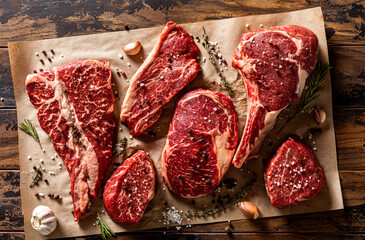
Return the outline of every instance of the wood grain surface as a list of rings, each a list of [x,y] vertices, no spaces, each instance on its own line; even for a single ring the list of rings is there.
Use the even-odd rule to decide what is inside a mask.
[[[2,11],[0,31],[6,33],[0,36],[0,46],[5,46],[8,41],[31,40],[89,34],[99,32],[122,31],[127,24],[131,29],[150,27],[162,24],[169,20],[182,23],[253,15],[291,11],[318,6],[322,7],[327,28],[327,34],[330,39],[328,44],[359,44],[364,43],[365,26],[363,13],[364,9],[363,1],[351,0],[314,1],[310,0],[268,0],[252,1],[230,0],[219,1],[215,0],[173,0],[167,1],[149,0],[109,1],[23,1],[3,0],[0,4]]]
[[[215,0],[175,0],[171,1],[145,0],[114,1],[68,0],[57,1],[53,0],[24,1],[2,0],[0,6],[0,97],[4,99],[0,103],[0,239],[24,239],[23,220],[21,209],[19,186],[19,169],[16,110],[7,47],[7,41],[32,40],[125,30],[126,24],[131,29],[149,27],[163,24],[170,20],[183,23],[260,14],[274,13],[297,10],[318,6],[322,7],[329,47],[332,87],[333,91],[334,119],[338,157],[338,164],[345,209],[336,211],[252,220],[233,221],[230,225],[226,222],[195,226],[178,231],[174,228],[119,234],[116,239],[213,239],[365,239],[365,70],[365,24],[364,1],[346,0],[324,0],[320,1],[302,0],[269,1],[271,0],[252,1],[230,0],[221,1]],[[100,235],[76,239],[100,239]],[[230,226],[230,232],[226,233],[225,227]]]

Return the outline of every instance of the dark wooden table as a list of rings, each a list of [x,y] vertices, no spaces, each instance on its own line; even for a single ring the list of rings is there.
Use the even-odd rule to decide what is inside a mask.
[[[365,1],[346,0],[288,0],[284,1],[274,0],[247,1],[235,0],[201,0],[197,1],[187,0],[141,0],[119,1],[64,0],[60,1],[50,0],[27,1],[1,0],[0,5],[0,161],[0,239],[24,239],[23,224],[19,187],[19,169],[16,109],[7,46],[8,41],[32,40],[124,30],[124,26],[128,25],[131,29],[149,27],[164,24],[169,20],[182,23],[242,16],[290,11],[312,7],[321,6],[324,13],[330,58],[333,93],[334,115],[339,167],[345,210],[252,220],[233,221],[231,234],[227,234],[224,229],[229,223],[220,223],[194,226],[182,231],[167,229],[120,234],[117,239],[365,239],[365,64],[365,16],[364,9]],[[99,237],[89,237],[86,239],[99,239]]]

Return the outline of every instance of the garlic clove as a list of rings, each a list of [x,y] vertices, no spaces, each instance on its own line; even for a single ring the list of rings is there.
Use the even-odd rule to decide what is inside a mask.
[[[32,215],[31,222],[32,227],[43,235],[47,235],[54,231],[56,229],[57,225],[57,220],[53,211],[53,210],[46,206],[41,205],[36,207],[33,211]]]
[[[258,208],[254,203],[246,201],[242,201],[244,202],[240,202],[238,205],[242,213],[243,213],[248,217],[253,218],[251,219],[256,219],[260,216]]]
[[[319,125],[323,124],[325,122],[326,118],[326,112],[322,109],[319,107],[318,107],[314,109],[314,115],[315,119]]]
[[[128,55],[135,55],[140,51],[141,47],[141,43],[139,41],[135,41],[133,42],[132,42],[128,44],[123,47],[123,51]]]

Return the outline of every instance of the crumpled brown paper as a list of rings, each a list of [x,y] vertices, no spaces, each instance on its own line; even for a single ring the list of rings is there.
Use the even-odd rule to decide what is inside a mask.
[[[70,179],[64,165],[59,170],[59,163],[63,161],[58,157],[52,160],[55,152],[48,135],[40,128],[35,108],[29,101],[24,85],[26,76],[36,70],[60,66],[76,60],[92,59],[110,61],[113,74],[114,89],[119,95],[115,102],[115,116],[118,120],[121,104],[129,84],[123,76],[118,76],[115,68],[122,69],[130,79],[155,45],[163,26],[153,28],[37,41],[8,43],[17,106],[18,122],[29,118],[37,129],[45,154],[34,140],[23,132],[19,130],[19,151],[21,178],[20,184],[26,239],[55,238],[99,234],[99,227],[92,224],[96,222],[96,213],[101,213],[103,208],[100,197],[94,203],[87,214],[77,224],[73,221],[71,196],[69,195],[70,187]],[[309,137],[308,130],[318,126],[310,113],[304,113],[285,127],[283,131],[276,133],[285,123],[289,111],[283,111],[275,127],[266,138],[261,151],[261,158],[251,161],[238,170],[232,166],[226,174],[224,179],[231,178],[237,180],[238,185],[232,189],[236,192],[253,178],[258,179],[245,198],[257,204],[262,217],[266,217],[331,210],[343,208],[343,204],[338,173],[334,131],[333,124],[330,80],[328,76],[318,99],[312,106],[319,105],[326,111],[328,118],[321,128],[321,132]],[[211,63],[201,61],[202,71],[195,80],[168,104],[164,108],[162,116],[152,128],[157,134],[156,136],[144,135],[134,139],[129,139],[129,130],[119,123],[118,141],[125,135],[128,139],[128,156],[138,149],[143,149],[148,152],[153,160],[158,173],[158,189],[154,198],[150,203],[140,223],[128,226],[115,223],[105,214],[100,214],[114,232],[119,232],[164,227],[162,212],[167,206],[186,211],[204,208],[215,208],[212,200],[225,193],[234,194],[223,187],[218,188],[215,193],[195,200],[195,205],[188,199],[183,199],[169,192],[163,184],[160,173],[161,166],[160,159],[168,129],[178,97],[191,90],[200,87],[217,91],[227,94],[216,73]],[[302,136],[309,145],[317,148],[316,154],[324,169],[328,185],[314,198],[297,206],[280,209],[271,206],[263,182],[263,171],[264,165],[280,144],[290,133]],[[249,31],[259,29],[261,24],[265,27],[294,24],[307,27],[317,34],[320,46],[319,59],[328,63],[328,55],[322,11],[319,7],[298,11],[285,13],[244,17],[186,24],[181,25],[189,33],[202,39],[202,26],[204,26],[211,41],[218,42],[222,54],[228,61],[227,71],[222,65],[223,73],[234,92],[233,100],[239,121],[240,135],[245,124],[246,112],[246,99],[242,80],[236,70],[230,66],[233,52],[240,40],[241,35]],[[31,227],[30,220],[33,209],[40,204],[52,207],[58,219],[58,227],[50,236],[42,236]],[[246,217],[234,206],[221,213],[205,218],[184,218],[182,224],[198,224],[241,219]],[[44,160],[44,179],[49,180],[49,185],[43,182],[29,189],[33,166],[38,166],[40,159]],[[143,47],[137,56],[126,56],[122,51],[123,45],[139,39]],[[52,200],[46,196],[50,193],[62,195],[62,200]],[[209,58],[201,43],[197,43],[201,51],[201,57]],[[35,192],[45,193],[45,197],[34,197]],[[108,177],[115,167],[111,166],[107,174]],[[56,175],[50,176],[48,171],[54,171]],[[50,61],[41,52],[46,51]],[[55,53],[52,58],[51,48]],[[31,156],[32,160],[28,160],[27,156]],[[44,60],[44,66],[39,60]],[[289,109],[295,109],[294,104]],[[119,58],[122,53],[123,59]]]

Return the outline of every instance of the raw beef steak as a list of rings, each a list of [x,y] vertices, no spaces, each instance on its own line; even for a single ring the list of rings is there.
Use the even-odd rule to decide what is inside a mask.
[[[265,137],[275,124],[278,114],[289,104],[298,100],[305,85],[306,79],[314,68],[317,60],[318,48],[318,40],[315,34],[311,31],[303,27],[292,25],[291,26],[275,27],[254,31],[243,35],[240,43],[233,57],[232,66],[238,69],[244,81],[248,100],[248,111],[246,123],[241,141],[232,163],[237,167],[241,167],[244,162],[249,158],[253,158],[258,156],[258,152]]]
[[[113,116],[113,107],[114,101],[111,86],[111,74],[109,62],[88,60],[74,62],[61,67],[29,75],[26,80],[26,87],[31,103],[38,108],[38,118],[41,128],[51,137],[55,150],[64,162],[71,178],[71,191],[74,207],[75,222],[86,213],[92,202],[96,197],[105,172],[110,163],[112,155],[111,151],[114,134],[115,122]]]
[[[196,198],[210,193],[217,187],[221,179],[228,169],[231,163],[238,140],[238,131],[237,120],[232,101],[227,97],[217,92],[201,89],[197,89],[186,94],[178,101],[174,116],[169,128],[167,139],[162,158],[162,176],[165,183],[168,188],[179,196],[187,198]]]
[[[126,224],[138,223],[140,220],[150,200],[154,197],[155,191],[156,174],[154,168],[153,162],[145,152],[141,150],[139,151],[124,161],[122,165],[118,167],[106,183],[104,188],[103,199],[104,205],[107,212],[114,221]]]
[[[283,143],[269,162],[265,170],[265,184],[267,192],[271,200],[272,205],[279,208],[294,205],[311,198],[318,194],[325,186],[325,178],[323,170],[314,153],[308,146],[301,141],[289,138],[288,140]]]
[[[163,30],[157,42],[152,51],[145,61],[130,80],[130,85],[121,108],[121,120],[127,124],[131,130],[131,136],[138,136],[153,125],[159,118],[161,114],[163,106],[169,102],[173,96],[186,86],[191,81],[195,78],[199,71],[200,65],[195,61],[200,52],[191,36],[181,27],[170,21]]]

